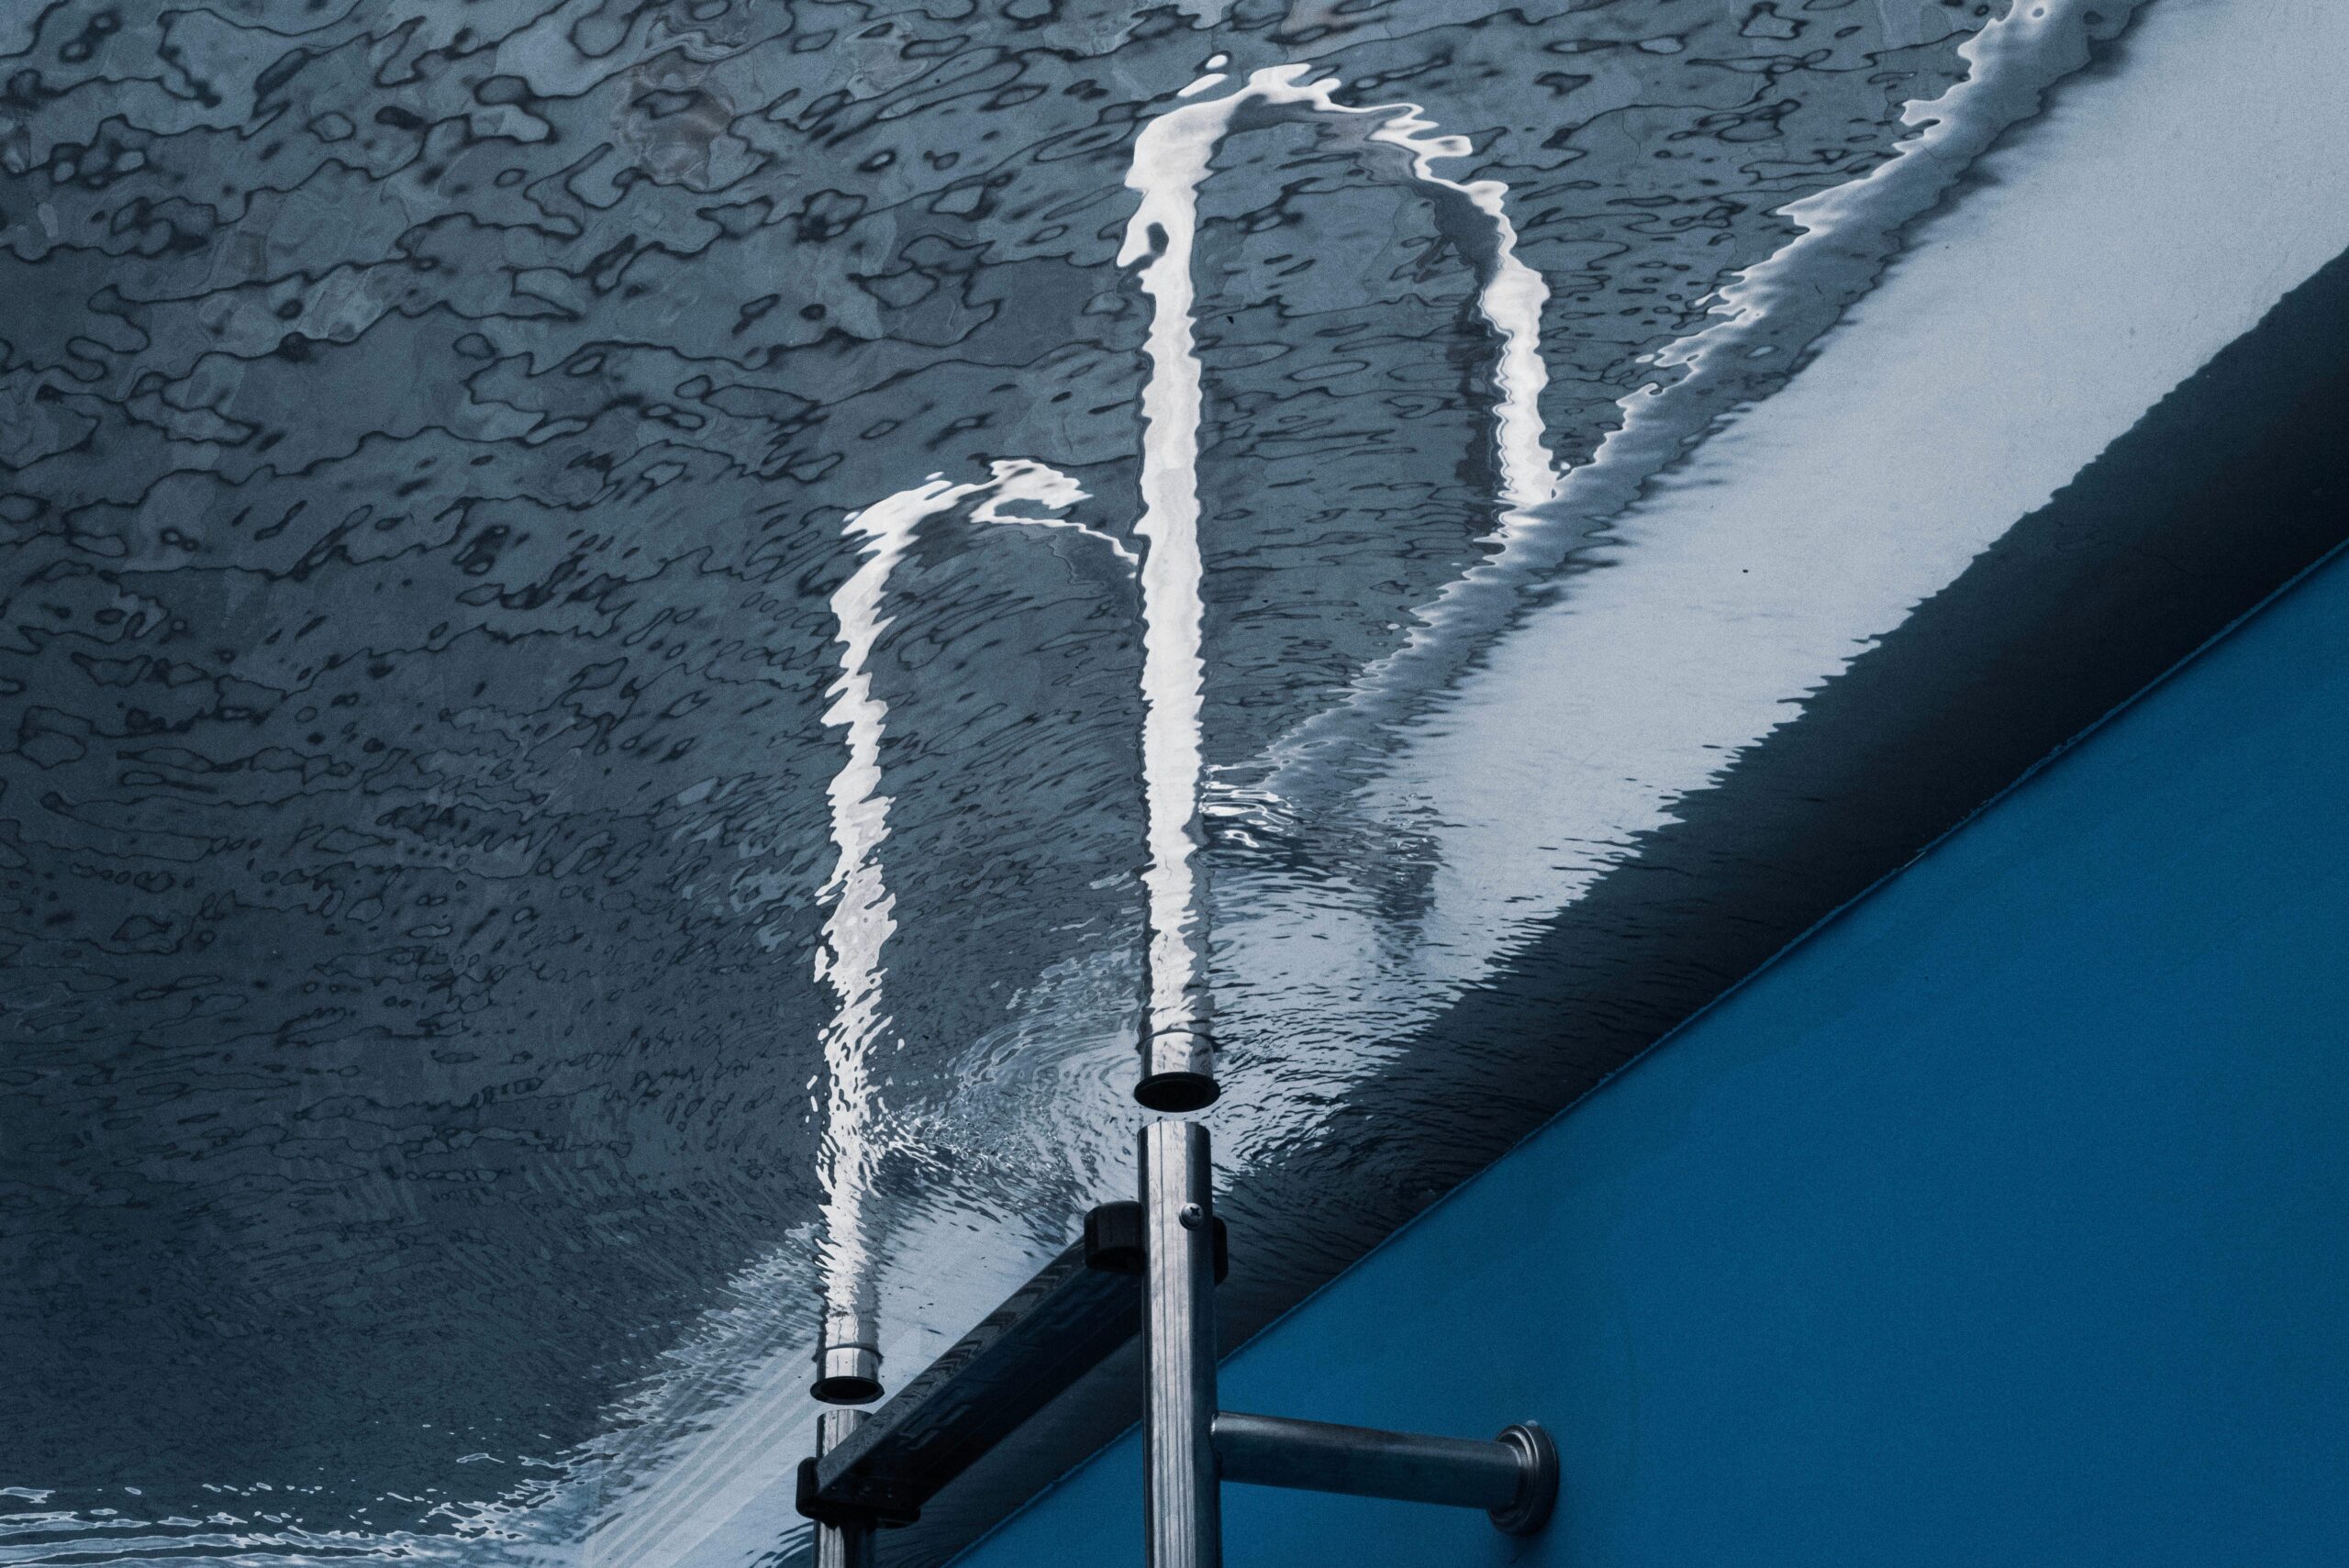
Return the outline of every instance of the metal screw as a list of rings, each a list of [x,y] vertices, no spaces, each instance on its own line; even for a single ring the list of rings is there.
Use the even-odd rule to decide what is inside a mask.
[[[1207,1215],[1203,1207],[1196,1203],[1186,1203],[1180,1209],[1177,1216],[1179,1223],[1186,1229],[1198,1229],[1207,1223]]]

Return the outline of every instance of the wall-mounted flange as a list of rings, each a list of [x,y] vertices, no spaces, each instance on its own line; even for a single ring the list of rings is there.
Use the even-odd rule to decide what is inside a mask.
[[[1493,1525],[1506,1534],[1522,1537],[1538,1533],[1547,1526],[1554,1513],[1562,1484],[1562,1465],[1556,1443],[1539,1424],[1531,1421],[1512,1424],[1498,1434],[1498,1441],[1519,1449],[1520,1459],[1520,1491],[1507,1507],[1489,1509]]]

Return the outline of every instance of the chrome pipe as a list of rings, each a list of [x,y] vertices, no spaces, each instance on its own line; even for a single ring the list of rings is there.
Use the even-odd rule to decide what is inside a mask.
[[[1221,1478],[1232,1482],[1485,1509],[1508,1534],[1531,1534],[1547,1522],[1558,1487],[1555,1447],[1538,1427],[1513,1426],[1494,1441],[1458,1439],[1222,1411],[1212,1422],[1213,1445]]]
[[[818,1522],[814,1526],[815,1548],[813,1568],[875,1568],[874,1528],[871,1523],[840,1524]],[[845,1442],[868,1417],[864,1409],[829,1409],[819,1414],[817,1439],[818,1458]]]
[[[1171,1115],[1197,1111],[1213,1103],[1221,1092],[1215,1077],[1216,1046],[1211,1037],[1202,1029],[1191,1024],[1152,1029],[1141,1040],[1141,1076],[1133,1093],[1137,1101],[1148,1108]]]
[[[863,1405],[878,1399],[883,1392],[877,1322],[872,1313],[855,1308],[831,1307],[826,1312],[817,1351],[817,1374],[809,1392],[817,1400],[832,1405]]]
[[[1144,1236],[1143,1326],[1146,1362],[1144,1411],[1146,1550],[1147,1568],[1221,1568],[1218,1470],[1211,1428],[1217,1406],[1211,1168],[1208,1130],[1196,1121],[1152,1122],[1141,1135],[1141,1187]]]
[[[1214,1447],[1223,1479],[1241,1483],[1487,1509],[1506,1508],[1516,1501],[1521,1482],[1519,1451],[1506,1443],[1391,1431],[1227,1411],[1218,1414],[1213,1424]]]

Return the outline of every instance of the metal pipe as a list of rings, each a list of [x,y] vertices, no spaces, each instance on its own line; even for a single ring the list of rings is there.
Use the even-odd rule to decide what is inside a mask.
[[[1195,1121],[1159,1121],[1145,1127],[1141,1137],[1141,1191],[1144,1219],[1145,1463],[1147,1568],[1221,1568],[1218,1470],[1211,1426],[1217,1410],[1210,1145],[1206,1129]]]
[[[1176,1115],[1199,1110],[1215,1101],[1221,1092],[1215,1077],[1216,1043],[1204,1029],[1190,1024],[1152,1029],[1141,1040],[1141,1076],[1133,1094],[1137,1101],[1147,1108]]]
[[[878,1399],[882,1393],[877,1323],[871,1313],[863,1309],[834,1307],[826,1311],[817,1353],[818,1373],[809,1392],[818,1401],[837,1405],[861,1405]]]
[[[1233,1482],[1486,1509],[1508,1534],[1531,1534],[1547,1521],[1557,1487],[1556,1451],[1545,1435],[1530,1424],[1509,1428],[1497,1440],[1478,1440],[1368,1429],[1223,1411],[1212,1422],[1213,1443],[1221,1478]]]
[[[1213,1422],[1214,1446],[1223,1479],[1242,1483],[1487,1509],[1506,1508],[1516,1500],[1521,1481],[1519,1451],[1502,1442],[1398,1432],[1222,1411]]]
[[[814,1568],[875,1568],[874,1528],[871,1523],[836,1524],[819,1522],[815,1525]],[[842,1444],[868,1417],[862,1409],[831,1409],[819,1414],[817,1440],[818,1458]]]

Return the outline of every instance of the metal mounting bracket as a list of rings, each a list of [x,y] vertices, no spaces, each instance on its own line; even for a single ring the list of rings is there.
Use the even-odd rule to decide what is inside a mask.
[[[913,1522],[937,1491],[1141,1330],[1145,1341],[1143,1411],[1149,1568],[1220,1568],[1220,1484],[1272,1485],[1482,1509],[1503,1532],[1528,1536],[1547,1524],[1560,1486],[1557,1449],[1537,1425],[1521,1422],[1489,1440],[1409,1434],[1224,1411],[1218,1408],[1213,1290],[1229,1268],[1226,1228],[1213,1214],[1208,1132],[1198,1122],[1161,1120],[1143,1129],[1140,1202],[1104,1204],[1088,1214],[1083,1236],[878,1410],[829,1410],[819,1425],[818,1453],[800,1465],[797,1511],[817,1523],[817,1568],[874,1568],[877,1529]]]
[[[1515,1424],[1489,1441],[1393,1432],[1219,1410],[1216,1385],[1217,1350],[1210,1284],[1211,1171],[1208,1130],[1197,1122],[1160,1121],[1144,1128],[1141,1142],[1145,1263],[1145,1470],[1147,1562],[1151,1568],[1220,1568],[1220,1484],[1228,1481],[1480,1508],[1506,1533],[1530,1536],[1549,1522],[1559,1489],[1559,1461],[1554,1442],[1532,1422]]]

